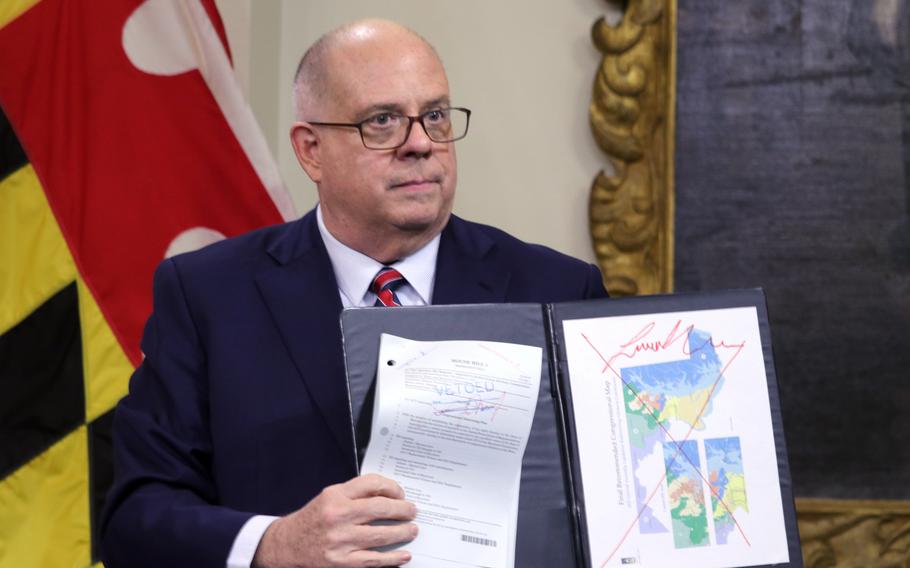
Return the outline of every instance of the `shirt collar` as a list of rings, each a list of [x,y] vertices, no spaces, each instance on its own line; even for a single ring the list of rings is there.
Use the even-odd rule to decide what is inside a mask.
[[[317,206],[317,225],[329,257],[343,301],[346,305],[357,306],[371,306],[375,297],[368,289],[376,273],[385,265],[345,245],[335,238],[325,226],[320,206]],[[390,265],[400,272],[407,282],[425,304],[429,305],[432,300],[432,293],[435,277],[435,269],[441,235],[436,235],[431,241],[409,256]]]

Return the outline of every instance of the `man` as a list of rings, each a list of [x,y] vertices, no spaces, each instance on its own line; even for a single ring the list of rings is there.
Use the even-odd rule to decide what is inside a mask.
[[[466,222],[450,215],[456,182],[455,140],[466,134],[469,111],[452,108],[446,74],[434,49],[415,33],[391,22],[371,20],[349,24],[324,36],[304,55],[294,83],[298,117],[290,135],[298,159],[319,190],[319,208],[296,222],[259,231],[163,262],[155,276],[154,312],[147,325],[142,346],[146,357],[131,381],[130,394],[118,407],[115,422],[116,480],[102,526],[107,566],[243,566],[332,566],[400,566],[411,558],[406,551],[376,551],[376,547],[413,540],[415,509],[393,481],[375,475],[356,477],[338,319],[343,306],[373,305],[379,289],[368,290],[375,275],[387,265],[396,268],[406,280],[393,294],[403,304],[563,301],[606,296],[597,269],[545,248],[525,244],[495,229]],[[381,519],[403,522],[370,524]]]

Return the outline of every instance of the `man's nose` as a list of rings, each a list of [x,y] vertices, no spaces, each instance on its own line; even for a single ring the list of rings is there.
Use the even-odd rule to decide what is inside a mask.
[[[414,156],[423,157],[429,155],[432,151],[434,143],[427,134],[420,120],[415,120],[412,122],[410,130],[404,144],[398,148],[398,153],[400,157]]]

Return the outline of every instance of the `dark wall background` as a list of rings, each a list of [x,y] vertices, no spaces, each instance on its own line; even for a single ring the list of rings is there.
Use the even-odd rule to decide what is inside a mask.
[[[767,293],[792,471],[797,495],[848,498],[910,498],[910,124],[910,0],[896,0],[897,11],[885,10],[892,0],[679,0],[676,279],[677,291],[763,286]]]

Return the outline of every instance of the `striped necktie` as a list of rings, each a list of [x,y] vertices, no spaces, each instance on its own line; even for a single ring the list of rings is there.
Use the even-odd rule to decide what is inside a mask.
[[[401,303],[395,292],[398,287],[405,282],[404,278],[396,269],[389,267],[383,267],[374,278],[369,289],[378,296],[374,306],[379,307],[379,306],[392,307],[401,306]]]

